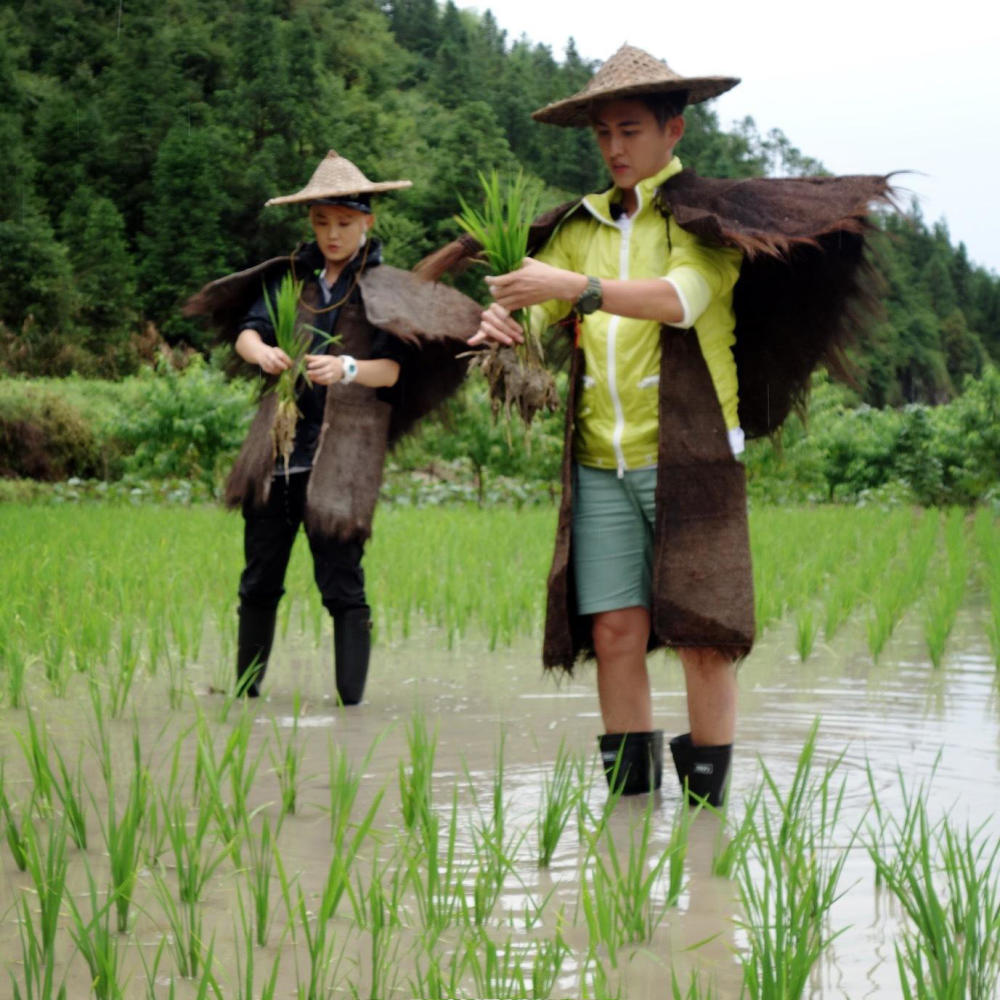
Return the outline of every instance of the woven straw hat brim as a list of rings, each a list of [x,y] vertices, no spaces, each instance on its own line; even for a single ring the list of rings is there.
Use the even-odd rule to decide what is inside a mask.
[[[372,182],[349,160],[330,150],[304,188],[293,194],[271,198],[266,202],[265,206],[307,202],[325,198],[332,198],[360,194],[370,194],[412,187],[412,180]]]
[[[539,122],[563,126],[585,127],[591,125],[591,113],[595,104],[611,100],[648,95],[687,92],[687,104],[699,103],[722,94],[738,84],[739,78],[716,76],[684,77],[674,71],[666,64],[641,49],[625,45],[606,61],[583,89],[570,97],[550,104],[532,113],[532,117]]]

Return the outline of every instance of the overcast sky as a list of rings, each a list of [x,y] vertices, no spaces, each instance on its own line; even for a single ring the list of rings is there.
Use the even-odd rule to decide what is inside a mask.
[[[836,173],[887,173],[894,170],[919,171],[896,182],[917,197],[928,224],[944,218],[954,243],[965,242],[971,260],[1000,274],[1000,185],[995,178],[1000,150],[1000,7],[989,0],[958,0],[930,5],[917,0],[835,0],[821,4],[792,0],[713,0],[709,3],[676,3],[627,0],[552,3],[548,0],[490,0],[474,4],[456,0],[458,6],[491,11],[510,42],[522,36],[550,46],[560,62],[571,35],[582,58],[604,60],[625,42],[647,50],[683,75],[730,75],[742,78],[742,84],[712,102],[723,128],[750,114],[761,132],[779,127],[794,145]]]

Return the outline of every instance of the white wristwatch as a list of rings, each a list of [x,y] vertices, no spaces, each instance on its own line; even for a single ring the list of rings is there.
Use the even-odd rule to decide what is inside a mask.
[[[356,360],[352,356],[342,355],[341,358],[343,368],[341,380],[343,384],[350,384],[356,378],[358,371],[358,365]]]

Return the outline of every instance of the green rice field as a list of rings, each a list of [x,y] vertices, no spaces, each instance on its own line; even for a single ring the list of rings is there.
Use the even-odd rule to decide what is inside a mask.
[[[296,546],[262,699],[232,701],[241,521],[216,509],[94,504],[0,505],[0,995],[15,998],[483,998],[994,998],[1000,994],[1000,865],[993,813],[1000,788],[1000,528],[990,512],[860,508],[758,509],[751,516],[759,642],[741,669],[740,732],[729,807],[722,815],[682,808],[668,760],[661,793],[610,800],[595,749],[600,722],[590,665],[561,680],[543,674],[538,657],[544,589],[555,519],[553,509],[382,508],[365,559],[376,639],[366,703],[346,710],[334,702],[330,621],[316,594],[305,545]],[[671,735],[686,728],[680,671],[666,653],[651,656],[656,721]]]

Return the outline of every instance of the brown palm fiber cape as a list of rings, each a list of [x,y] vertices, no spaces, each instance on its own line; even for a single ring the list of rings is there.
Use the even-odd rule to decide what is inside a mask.
[[[338,341],[330,351],[367,359],[373,328],[384,330],[413,348],[408,351],[393,404],[377,398],[376,390],[353,383],[328,385],[322,427],[306,495],[306,524],[311,530],[341,538],[367,538],[370,534],[386,451],[421,418],[453,394],[465,377],[467,340],[478,328],[482,306],[452,288],[418,278],[409,272],[383,264],[363,270],[358,281],[359,296],[343,304],[337,324]],[[207,284],[184,305],[185,316],[205,315],[222,340],[233,343],[241,331],[241,322],[268,280],[294,265],[294,255],[276,258]],[[275,462],[271,434],[276,412],[276,396],[265,389],[275,380],[268,377],[259,408],[226,484],[225,502],[232,509],[248,502],[263,506],[268,496]],[[302,323],[312,323],[312,313],[300,306]]]
[[[843,375],[842,349],[862,332],[874,313],[873,270],[865,254],[870,205],[892,200],[888,177],[873,176],[785,179],[713,180],[683,170],[663,184],[656,194],[668,227],[675,223],[711,244],[738,248],[745,255],[733,299],[741,427],[749,438],[775,431],[807,390],[810,373],[821,362]],[[745,469],[731,454],[725,422],[694,332],[663,326],[661,330],[660,415],[650,647],[713,647],[735,660],[749,653],[755,632],[752,578],[746,515]],[[570,672],[581,657],[593,655],[590,620],[576,613],[571,551],[572,495],[572,442],[577,386],[584,372],[579,348],[572,355],[562,474],[563,491],[548,587],[543,663]],[[430,279],[459,266],[480,248],[465,236],[422,261],[415,270]],[[532,227],[529,248],[539,250],[562,221],[583,208],[577,201],[546,212]]]

